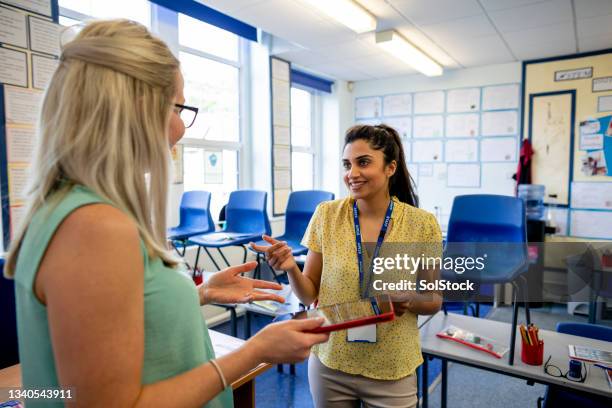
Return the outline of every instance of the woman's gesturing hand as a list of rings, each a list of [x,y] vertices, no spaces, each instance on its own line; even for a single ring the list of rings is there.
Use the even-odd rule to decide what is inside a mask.
[[[258,245],[251,242],[250,245],[252,249],[258,252],[265,253],[265,257],[270,266],[275,269],[287,271],[296,267],[297,265],[292,254],[292,248],[288,246],[286,242],[277,240],[267,235],[263,235],[262,238],[272,245],[266,246]]]
[[[282,289],[281,285],[272,282],[253,279],[241,276],[240,274],[254,269],[258,264],[254,261],[228,268],[216,273],[215,273],[204,283],[198,287],[201,305],[208,303],[245,303],[258,300],[271,300],[284,303],[284,298],[278,295],[258,290],[256,289],[271,289],[278,290]]]
[[[275,364],[278,363],[294,363],[302,361],[308,357],[312,346],[316,344],[326,342],[329,337],[329,333],[310,333],[310,331],[320,326],[324,322],[324,318],[311,318],[313,319],[293,320],[270,324],[265,327],[255,335],[252,339],[247,342],[249,346],[254,348],[254,354],[260,356],[261,361]]]

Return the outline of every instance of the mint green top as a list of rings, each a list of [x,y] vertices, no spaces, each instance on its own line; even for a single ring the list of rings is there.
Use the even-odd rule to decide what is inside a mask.
[[[195,286],[186,274],[165,266],[159,258],[153,259],[148,257],[144,244],[141,239],[144,268],[144,357],[141,384],[152,383],[172,377],[194,368],[214,358],[214,353],[206,324],[200,311],[198,294]],[[34,292],[34,282],[42,258],[55,232],[64,219],[77,208],[90,204],[106,202],[84,186],[74,186],[56,206],[47,204],[37,211],[32,220],[23,241],[16,266],[15,281],[19,351],[24,388],[39,389],[59,386],[49,330],[49,325],[46,306],[39,302]],[[205,406],[211,407],[233,407],[232,391],[230,386]],[[41,400],[30,400],[27,407],[48,406],[64,406],[59,401],[52,405]],[[78,400],[79,390],[74,391]],[[210,378],[216,382],[219,378]]]

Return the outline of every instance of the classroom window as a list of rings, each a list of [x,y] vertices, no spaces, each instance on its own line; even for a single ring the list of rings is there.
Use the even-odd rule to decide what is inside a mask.
[[[237,62],[239,55],[239,38],[234,34],[183,14],[179,13],[179,42],[182,46],[207,53],[221,58]]]
[[[187,105],[199,107],[198,117],[192,127],[188,129],[185,135],[186,138],[201,139],[216,141],[239,142],[239,71],[237,67],[189,53],[181,51],[179,55],[185,84],[184,91]]]
[[[291,126],[292,166],[292,191],[309,190],[314,189],[314,168],[315,156],[313,144],[313,121],[314,93],[300,88],[291,87]]]
[[[230,193],[238,189],[238,151],[229,149],[195,147],[185,146],[183,154],[184,168],[184,191],[203,190],[211,192],[211,214],[213,219],[217,221],[221,208],[228,202]]]
[[[73,20],[82,21],[93,19],[101,19],[124,18],[136,21],[148,27],[150,26],[151,7],[149,0],[132,0],[128,1],[122,0],[59,0],[60,14]],[[59,23],[63,25],[69,21],[65,20]]]

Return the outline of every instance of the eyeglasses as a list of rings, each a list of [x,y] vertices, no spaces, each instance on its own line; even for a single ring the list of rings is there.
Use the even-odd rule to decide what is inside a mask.
[[[174,104],[174,110],[178,113],[186,128],[188,128],[192,126],[195,120],[199,110],[197,107],[193,107],[179,104]]]
[[[552,357],[552,355],[548,357],[548,359],[544,365],[544,369],[545,373],[554,377],[564,378],[570,381],[582,383],[585,382],[587,375],[586,365],[582,362],[580,362],[581,366],[581,375],[580,379],[569,377],[566,375],[569,373],[569,369],[567,372],[563,373],[561,369],[554,365],[549,363]]]

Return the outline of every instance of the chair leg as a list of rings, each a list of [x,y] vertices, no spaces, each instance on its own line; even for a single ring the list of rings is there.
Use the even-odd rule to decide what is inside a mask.
[[[204,247],[203,247],[205,251],[211,260],[217,270],[217,271],[221,271],[221,269],[210,252],[209,252],[208,248]]]
[[[243,259],[243,263],[246,263],[247,255],[247,249],[245,245],[241,245],[242,248],[244,252]]]
[[[442,308],[445,316],[449,314],[448,313],[447,308],[445,303],[443,302]]]
[[[232,266],[231,265],[227,259],[224,255],[221,249],[222,248],[217,248],[217,250],[226,264],[228,268]]]
[[[527,325],[531,324],[530,314],[529,303],[529,299],[528,282],[527,278],[523,275],[521,275],[519,279],[521,279],[523,283],[522,286],[523,298],[525,310],[525,316]]]
[[[196,254],[196,257],[194,267],[194,274],[198,269],[198,265],[199,261],[200,253],[202,247],[200,246],[198,246]]]
[[[516,330],[518,313],[517,290],[515,283],[513,281],[512,285],[513,289],[512,299],[513,297],[513,308],[511,329],[510,348],[509,353],[508,364],[513,365],[514,360],[514,356],[516,337]]]

